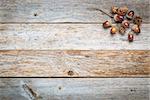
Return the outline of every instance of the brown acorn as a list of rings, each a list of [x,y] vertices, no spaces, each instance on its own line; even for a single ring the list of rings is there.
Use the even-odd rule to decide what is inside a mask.
[[[117,27],[113,26],[110,31],[111,34],[116,34],[117,32]]]
[[[142,18],[140,16],[136,16],[133,21],[133,23],[134,23],[140,26],[142,22]]]
[[[132,20],[134,16],[134,10],[133,12],[132,10],[128,12],[126,16],[128,18],[126,19]]]
[[[134,33],[138,33],[137,34],[141,32],[141,30],[139,26],[138,25],[134,25],[132,26],[132,30]]]
[[[118,7],[114,6],[111,7],[111,12],[114,14],[116,14],[118,10]]]
[[[111,22],[109,21],[105,21],[103,24],[104,29],[105,28],[107,28],[111,27]]]
[[[124,35],[126,31],[126,29],[122,26],[120,27],[119,28],[119,33],[122,35]]]
[[[117,14],[123,16],[125,16],[128,11],[128,7],[126,6],[122,7],[121,7],[117,10]]]
[[[113,16],[115,17],[114,18],[115,22],[120,23],[124,20],[124,17],[117,14]]]
[[[122,22],[122,26],[125,28],[129,28],[130,24],[129,21],[125,20]]]
[[[134,38],[134,36],[133,32],[130,31],[128,34],[128,40],[129,42],[133,42]]]

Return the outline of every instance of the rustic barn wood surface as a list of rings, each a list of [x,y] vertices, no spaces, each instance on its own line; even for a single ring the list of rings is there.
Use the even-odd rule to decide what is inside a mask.
[[[22,51],[24,50],[16,51],[18,50],[12,51],[6,51],[6,50],[0,52],[1,61],[0,64],[0,76],[5,76],[9,77],[13,76],[18,77],[22,76],[23,77],[36,77],[34,76],[41,77],[71,77],[69,76],[78,77],[148,77],[149,75],[150,70],[148,66],[150,65],[150,52],[149,50],[139,51],[109,51],[111,50],[105,51],[79,51],[75,50],[63,51],[34,51]]]
[[[0,22],[5,22],[3,23],[10,22],[17,22],[15,23],[21,22],[25,23],[30,22],[46,23],[55,22],[80,22],[86,22],[84,23],[90,22],[94,22],[99,23],[97,22],[102,22],[107,19],[109,19],[109,17],[105,15],[96,9],[101,9],[108,13],[110,12],[110,8],[112,5],[121,6],[127,5],[130,9],[134,10],[136,13],[137,14],[143,17],[143,21],[147,23],[149,23],[150,22],[149,17],[150,14],[149,9],[149,0],[1,0],[0,9]]]
[[[68,78],[46,79],[5,79],[5,78],[0,80],[0,99],[3,100],[16,100],[17,97],[17,100],[149,100],[149,82],[150,80],[147,78],[83,78]]]
[[[150,24],[143,24],[142,27],[142,33],[139,35],[135,37],[135,39],[134,43],[129,43],[127,38],[127,34],[123,36],[119,35],[121,34],[116,34],[115,36],[111,36],[110,31],[109,33],[110,29],[106,30],[103,29],[101,24],[1,24],[0,27],[1,32],[0,43],[1,50],[29,50],[150,50],[150,34],[148,34],[150,31]]]
[[[0,100],[150,100],[150,10],[150,0],[0,0]],[[137,15],[140,15],[143,19],[141,35],[135,36],[135,40],[133,43],[129,43],[127,39],[127,34],[123,36],[116,34],[115,36],[111,36],[108,30],[102,29],[102,22],[109,19],[113,20],[100,11],[101,10],[110,14],[110,7],[114,5],[119,6],[127,5],[131,9],[135,11]]]

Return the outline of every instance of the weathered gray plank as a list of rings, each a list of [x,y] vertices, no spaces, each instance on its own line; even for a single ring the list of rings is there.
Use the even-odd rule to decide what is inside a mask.
[[[142,25],[142,31],[140,35],[136,36],[135,35],[135,40],[133,43],[129,43],[127,39],[127,34],[123,36],[119,34],[114,35],[116,36],[112,36],[109,31],[111,30],[107,29],[109,30],[104,30],[101,24],[0,24],[0,49],[3,50],[14,50],[18,49],[29,50],[62,50],[66,49],[77,50],[124,50],[150,50],[150,44],[149,46],[150,40],[150,33],[149,35],[150,29],[150,24],[146,24]]]
[[[138,16],[139,15],[143,17],[144,22],[150,22],[149,18],[150,14],[149,0],[103,0],[0,0],[0,22],[47,22],[45,23],[50,22],[101,22],[107,19],[108,19],[108,17],[102,13],[92,9],[95,8],[102,9],[107,12],[110,12],[110,7],[115,5],[119,6],[123,6],[126,5],[131,9],[135,10]]]
[[[96,78],[88,79],[90,78],[83,79],[65,78],[67,79],[60,78],[62,79],[0,79],[0,99],[3,100],[30,100],[149,100],[149,96],[150,82],[149,84],[150,79],[146,78],[112,78]]]
[[[149,50],[145,51],[97,51],[80,51],[82,50],[74,51],[70,51],[72,50],[66,51],[19,51],[15,50],[17,51],[0,51],[0,76],[3,77],[12,77],[10,76],[17,77],[22,77],[20,76],[29,77],[36,77],[34,76],[43,77],[73,77],[124,77],[149,77],[150,73],[150,52]]]

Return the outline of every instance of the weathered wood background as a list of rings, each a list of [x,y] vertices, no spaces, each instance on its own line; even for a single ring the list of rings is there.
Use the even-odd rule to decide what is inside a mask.
[[[0,100],[150,100],[150,26],[150,0],[0,0],[0,78]],[[127,5],[131,9],[135,11],[136,15],[140,15],[143,19],[142,30],[141,34],[135,37],[135,41],[133,43],[129,43],[127,39],[127,34],[123,36],[117,34],[114,36],[109,35],[109,30],[104,30],[101,23],[110,18],[103,13],[97,10],[98,9],[102,10],[110,14],[110,7],[114,5],[119,6]]]
[[[60,78],[54,79],[55,78],[51,79],[6,79],[0,80],[0,99],[3,100],[53,100],[149,100],[149,82],[150,80],[147,78],[108,78],[104,79],[102,78],[69,78],[63,79],[65,78]]]

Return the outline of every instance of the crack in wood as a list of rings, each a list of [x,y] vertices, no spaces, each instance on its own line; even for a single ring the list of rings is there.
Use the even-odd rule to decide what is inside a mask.
[[[32,100],[38,100],[39,96],[37,94],[29,85],[25,84],[23,85],[22,86],[24,90],[30,98]]]

